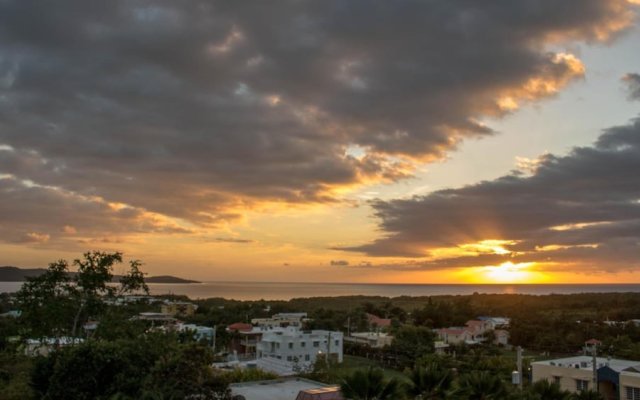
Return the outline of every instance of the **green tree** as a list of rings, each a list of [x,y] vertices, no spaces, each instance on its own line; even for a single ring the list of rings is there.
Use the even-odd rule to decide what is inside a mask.
[[[452,373],[448,370],[441,368],[437,363],[430,363],[425,366],[415,366],[408,374],[410,381],[406,389],[407,394],[413,398],[425,400],[433,400],[446,399],[452,387],[453,379]]]
[[[401,399],[403,394],[401,388],[400,382],[396,379],[385,380],[383,370],[370,367],[368,369],[362,370],[357,370],[352,374],[344,378],[340,386],[343,396],[348,400],[394,400]]]
[[[175,400],[190,398],[206,400],[226,399],[231,397],[226,378],[222,375],[215,375],[210,365],[213,361],[213,355],[210,348],[191,343],[180,347],[179,351],[170,356],[159,359],[144,384],[144,398],[154,399]]]
[[[43,336],[70,334],[75,337],[79,327],[90,317],[96,318],[104,313],[108,300],[130,293],[141,291],[148,293],[148,288],[144,281],[144,275],[140,270],[141,263],[136,260],[131,261],[129,271],[122,277],[117,285],[111,284],[114,265],[122,263],[122,252],[110,253],[94,251],[85,253],[82,259],[75,259],[73,263],[78,272],[70,273],[68,261],[62,260],[52,263],[42,275],[27,279],[17,294],[17,300],[22,313],[20,319],[27,327],[32,335]]]
[[[502,380],[498,377],[485,371],[471,371],[473,372],[461,376],[459,380],[459,390],[458,394],[460,399],[471,400],[501,400],[506,398],[508,394],[507,388]]]
[[[401,365],[409,366],[413,364],[415,359],[434,352],[434,341],[435,335],[430,329],[423,327],[417,327],[409,325],[404,325],[397,330],[394,335],[394,339],[388,350],[396,355]]]
[[[530,392],[531,392],[539,396],[540,399],[551,400],[567,400],[571,399],[571,394],[567,391],[561,389],[559,384],[550,382],[546,380],[539,380],[531,385]]]
[[[577,393],[575,393],[569,398],[572,400],[603,400],[604,398],[601,394],[596,391],[590,390],[584,390]]]

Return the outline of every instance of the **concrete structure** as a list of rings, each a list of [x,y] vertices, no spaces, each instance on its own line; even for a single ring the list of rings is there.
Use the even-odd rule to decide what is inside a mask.
[[[173,316],[190,316],[194,314],[197,309],[197,305],[189,302],[169,302],[169,301],[161,305],[161,313],[167,314]]]
[[[500,327],[508,326],[509,322],[508,318],[496,317],[480,317],[477,319],[467,321],[464,327],[453,327],[440,329],[436,329],[435,332],[441,340],[448,344],[459,344],[464,343],[472,345],[480,343],[485,341],[487,332],[494,330],[496,337],[495,343],[500,344],[507,345],[509,333],[505,330],[495,328]]]
[[[319,355],[327,357],[341,363],[343,359],[343,336],[342,332],[320,330],[303,331],[293,327],[275,328],[262,331],[262,337],[257,346],[257,364],[258,368],[284,376],[290,375],[311,369]]]
[[[16,318],[20,317],[22,313],[21,310],[10,310],[10,311],[0,314],[0,317],[3,317]]]
[[[376,332],[358,332],[354,333],[351,333],[351,336],[344,337],[344,341],[347,342],[362,344],[367,345],[374,348],[380,348],[391,344],[394,337],[386,333]]]
[[[256,358],[256,350],[258,342],[261,340],[264,330],[260,328],[254,328],[251,324],[239,323],[235,323],[228,326],[225,330],[231,334],[231,339],[229,343],[229,351],[235,353],[239,358],[248,359]]]
[[[503,317],[479,316],[481,317],[476,318],[481,321],[487,322],[489,325],[489,329],[493,329],[494,330],[500,328],[505,328],[509,327],[510,323],[510,319],[505,317]]]
[[[450,347],[449,344],[448,344],[443,341],[435,341],[434,344],[434,350],[436,354],[445,354],[448,348]]]
[[[185,324],[181,323],[176,325],[176,330],[180,332],[193,332],[193,336],[196,341],[206,341],[210,345],[212,345],[215,335],[215,330],[211,327],[201,326],[193,324]]]
[[[322,388],[302,390],[297,394],[296,400],[343,400],[343,397],[341,393],[340,387],[336,386]]]
[[[136,319],[150,321],[153,323],[170,324],[176,323],[177,319],[166,313],[148,312],[142,312],[135,316],[131,319]]]
[[[505,330],[497,329],[499,330],[494,330],[494,344],[500,345],[507,346],[509,342],[509,332]]]
[[[267,327],[283,327],[292,326],[302,328],[303,324],[307,319],[307,313],[303,312],[298,313],[279,313],[274,315],[270,318],[255,318],[251,320],[251,323],[256,326]]]
[[[634,361],[597,357],[595,368],[598,383],[594,382],[594,371],[593,358],[589,356],[577,356],[575,357],[533,362],[532,367],[532,378],[533,382],[545,379],[559,384],[561,389],[576,392],[587,389],[591,390],[596,389],[603,395],[606,400],[635,400],[640,399],[640,361]]]
[[[241,396],[245,400],[342,400],[337,387],[306,379],[300,378],[285,378],[274,380],[234,383],[229,386],[233,396]]]
[[[463,327],[455,327],[451,328],[436,329],[435,332],[438,336],[440,340],[447,344],[457,344],[466,343],[471,341],[471,335],[467,329]]]
[[[487,321],[479,320],[468,320],[465,325],[466,330],[469,332],[472,341],[484,341],[484,334],[493,328],[491,323]]]
[[[27,339],[25,345],[24,353],[28,356],[38,356],[36,355],[46,356],[54,350],[65,347],[83,343],[85,339],[79,338],[74,338],[64,336],[66,337],[48,337],[40,339]]]

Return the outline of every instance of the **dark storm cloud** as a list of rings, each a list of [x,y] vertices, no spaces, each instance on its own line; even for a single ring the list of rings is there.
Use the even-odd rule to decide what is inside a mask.
[[[605,131],[593,146],[575,148],[569,155],[562,157],[547,155],[540,159],[532,176],[514,174],[457,189],[441,190],[423,197],[416,197],[408,200],[378,201],[373,204],[382,229],[387,235],[372,243],[349,249],[379,256],[400,256],[413,257],[426,256],[433,248],[458,246],[490,239],[516,241],[503,247],[510,250],[510,254],[482,254],[422,262],[423,267],[450,267],[476,265],[493,265],[508,261],[517,262],[542,261],[577,265],[591,269],[615,270],[640,267],[640,149],[640,118],[627,125],[611,128]]]
[[[628,94],[630,99],[635,100],[640,100],[640,74],[634,73],[630,73],[623,76],[623,80],[628,86]]]
[[[279,1],[110,1],[106,2],[5,0],[0,3],[0,147],[0,173],[83,196],[93,196],[206,226],[239,218],[243,210],[263,201],[306,202],[336,201],[333,189],[372,182],[395,181],[409,176],[412,168],[388,155],[428,159],[442,156],[464,138],[493,134],[477,121],[486,116],[501,116],[521,102],[546,98],[583,73],[579,61],[569,56],[549,53],[546,44],[569,40],[604,41],[632,20],[631,7],[622,0],[514,1],[471,2],[465,1]],[[365,149],[365,157],[349,156],[349,145]]]

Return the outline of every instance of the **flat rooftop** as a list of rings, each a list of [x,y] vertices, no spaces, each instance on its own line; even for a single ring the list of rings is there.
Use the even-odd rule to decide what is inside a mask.
[[[593,358],[590,356],[576,356],[572,357],[564,358],[533,362],[532,365],[545,365],[579,369],[592,370],[593,366],[592,367]],[[601,357],[597,357],[596,361],[597,365],[597,368],[607,366],[615,371],[620,372],[629,368],[640,369],[640,361],[626,360]]]
[[[299,392],[303,390],[307,390],[325,388],[329,386],[325,384],[307,379],[293,377],[295,378],[287,378],[271,380],[234,383],[229,386],[233,395],[240,395],[244,396],[246,400],[295,400]]]

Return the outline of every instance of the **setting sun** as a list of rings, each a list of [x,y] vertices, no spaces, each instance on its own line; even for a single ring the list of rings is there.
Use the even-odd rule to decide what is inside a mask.
[[[488,266],[472,267],[463,269],[460,274],[460,278],[467,283],[512,283],[516,284],[535,283],[542,283],[548,281],[547,277],[541,272],[534,270],[536,263],[532,262],[518,263],[514,263],[509,261],[495,266]]]

